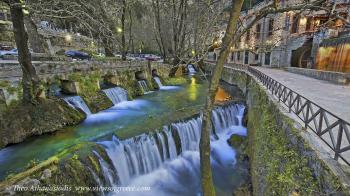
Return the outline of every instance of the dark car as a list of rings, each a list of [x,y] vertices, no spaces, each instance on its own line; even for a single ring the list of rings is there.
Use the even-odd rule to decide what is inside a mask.
[[[92,57],[88,54],[87,53],[75,50],[69,50],[65,52],[65,54],[67,57],[71,57],[73,59],[88,60],[92,59],[90,58]]]

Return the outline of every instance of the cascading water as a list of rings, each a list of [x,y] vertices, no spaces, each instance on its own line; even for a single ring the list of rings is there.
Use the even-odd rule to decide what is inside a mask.
[[[145,80],[139,80],[138,83],[139,85],[142,89],[145,94],[149,93],[150,91],[147,84]]]
[[[80,96],[70,96],[72,97],[67,97],[63,98],[66,103],[70,106],[75,109],[79,109],[83,111],[88,115],[91,115],[92,113],[84,101]]]
[[[154,77],[154,79],[160,88],[163,87],[163,83],[162,85],[161,81],[159,77]]]
[[[190,75],[192,75],[196,73],[197,73],[192,64],[190,64],[189,63],[188,68]]]
[[[106,162],[102,162],[105,168],[115,168],[114,173],[118,174],[119,182],[112,186],[147,186],[152,187],[152,191],[141,194],[146,195],[198,195],[201,193],[200,182],[200,172],[199,145],[202,120],[202,114],[198,117],[182,122],[174,123],[169,126],[164,126],[162,131],[150,134],[145,134],[129,139],[122,141],[115,137],[110,141],[99,142],[105,149],[110,159],[112,160],[113,166],[105,166]],[[235,157],[235,151],[228,145],[227,141],[233,134],[246,135],[246,130],[241,124],[241,120],[245,109],[243,105],[236,104],[214,109],[212,119],[217,137],[211,137],[211,160],[214,173],[214,181],[221,181],[219,188],[225,190],[232,191],[232,181],[228,174],[234,173]],[[104,181],[111,182],[110,175],[103,175],[109,178]],[[125,193],[125,195],[137,195],[137,193]],[[108,169],[103,170],[108,172]]]
[[[179,89],[179,87],[177,86],[164,86],[161,82],[160,78],[158,77],[154,77],[154,79],[158,85],[161,91],[162,90],[172,90]]]
[[[116,105],[121,102],[126,101],[127,101],[128,97],[127,91],[124,89],[119,87],[116,87],[108,89],[103,90],[103,91],[113,103],[115,105]]]

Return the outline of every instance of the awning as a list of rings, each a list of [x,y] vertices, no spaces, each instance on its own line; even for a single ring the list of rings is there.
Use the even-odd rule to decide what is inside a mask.
[[[344,36],[342,37],[332,38],[323,40],[323,41],[320,45],[321,47],[334,46],[341,44],[345,44],[350,43],[350,36]]]

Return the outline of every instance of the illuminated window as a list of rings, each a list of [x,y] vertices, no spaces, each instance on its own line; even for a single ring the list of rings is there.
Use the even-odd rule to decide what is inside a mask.
[[[312,31],[313,30],[312,25],[313,18],[312,17],[308,17],[307,20],[305,29],[307,30],[305,31]]]

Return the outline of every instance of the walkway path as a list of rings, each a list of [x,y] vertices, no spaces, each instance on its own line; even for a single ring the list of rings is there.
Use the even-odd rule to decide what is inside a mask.
[[[310,100],[336,115],[340,118],[350,123],[350,86],[345,86],[333,84],[329,82],[315,79],[301,75],[296,74],[281,70],[277,69],[271,69],[267,68],[255,67],[260,71],[305,97]]]

